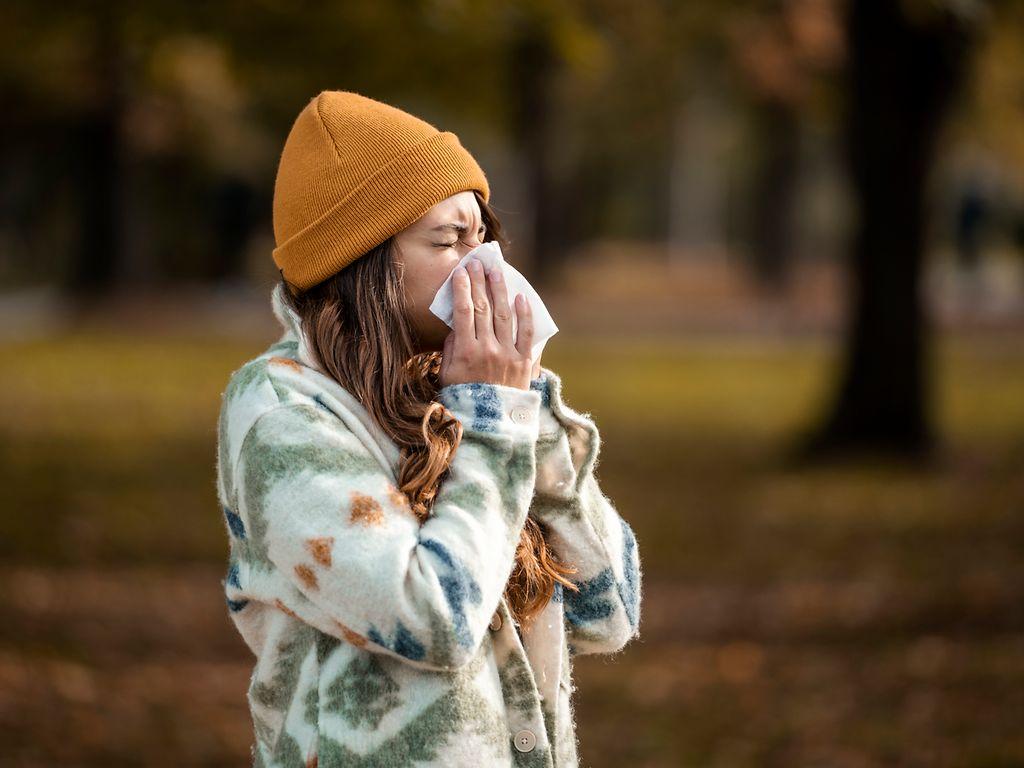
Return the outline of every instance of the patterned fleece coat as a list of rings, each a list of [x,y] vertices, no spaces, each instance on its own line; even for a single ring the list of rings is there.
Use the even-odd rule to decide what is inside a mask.
[[[463,425],[464,433],[428,520],[420,524],[397,485],[399,450],[354,396],[316,366],[296,314],[284,303],[279,284],[272,293],[272,309],[285,330],[279,340],[233,373],[222,396],[217,449],[217,489],[230,546],[225,587],[228,615],[257,659],[246,696],[256,734],[251,756],[254,766],[501,768],[507,766],[577,767],[571,661],[576,654],[617,652],[639,633],[642,577],[636,536],[601,489],[594,474],[601,440],[592,419],[563,403],[560,378],[546,367],[528,390],[487,383],[452,384],[441,389],[437,398]],[[560,588],[535,621],[517,625],[503,597],[527,515],[541,523],[550,547],[564,561],[577,567],[578,592]]]

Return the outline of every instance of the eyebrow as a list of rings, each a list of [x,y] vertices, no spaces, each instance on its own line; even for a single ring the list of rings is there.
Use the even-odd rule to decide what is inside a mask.
[[[449,229],[463,234],[469,230],[469,226],[465,224],[456,222],[452,222],[433,227],[431,231],[439,231]],[[486,223],[481,222],[480,228],[486,228]]]

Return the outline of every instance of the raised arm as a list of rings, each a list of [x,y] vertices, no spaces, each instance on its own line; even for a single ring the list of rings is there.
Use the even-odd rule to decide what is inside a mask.
[[[424,669],[451,670],[470,662],[482,641],[509,577],[535,485],[540,393],[486,382],[444,386],[437,398],[462,422],[464,433],[431,514],[422,526],[377,460],[333,412],[312,404],[285,404],[263,414],[246,434],[236,467],[241,513],[252,537],[250,559],[282,574],[290,586],[281,599],[283,609],[324,632],[371,651],[390,655]]]
[[[530,513],[546,529],[546,539],[562,561],[577,567],[578,571],[571,579],[579,589],[574,591],[556,583],[556,599],[564,599],[569,648],[574,654],[611,653],[619,650],[639,634],[642,574],[637,540],[632,529],[601,489],[595,474],[601,443],[598,429],[589,415],[576,412],[563,401],[560,376],[543,367],[541,375],[530,386],[542,396],[539,439],[537,445],[537,479]]]

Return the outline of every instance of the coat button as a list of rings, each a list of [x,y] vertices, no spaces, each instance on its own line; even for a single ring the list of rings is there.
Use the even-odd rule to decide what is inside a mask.
[[[524,406],[517,406],[512,408],[510,412],[511,418],[516,422],[522,424],[527,423],[531,420],[532,414],[531,410]]]
[[[536,736],[532,731],[525,729],[518,732],[514,738],[514,742],[517,749],[521,752],[529,752],[534,749],[536,742]]]
[[[500,630],[502,626],[502,618],[500,612],[496,612],[493,616],[489,625],[491,630],[496,631]]]

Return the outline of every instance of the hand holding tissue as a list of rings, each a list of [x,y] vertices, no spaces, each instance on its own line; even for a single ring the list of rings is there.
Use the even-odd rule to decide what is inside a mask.
[[[429,308],[431,312],[442,320],[450,327],[454,328],[453,289],[454,270],[461,266],[467,266],[472,258],[482,261],[486,274],[495,268],[500,269],[504,279],[502,283],[508,292],[509,303],[513,308],[512,322],[513,326],[513,337],[517,336],[517,317],[513,307],[516,294],[523,293],[532,310],[534,326],[534,342],[530,358],[535,361],[539,358],[548,340],[559,330],[537,292],[518,271],[504,260],[499,244],[495,240],[483,244],[466,254],[453,269],[437,293]]]

